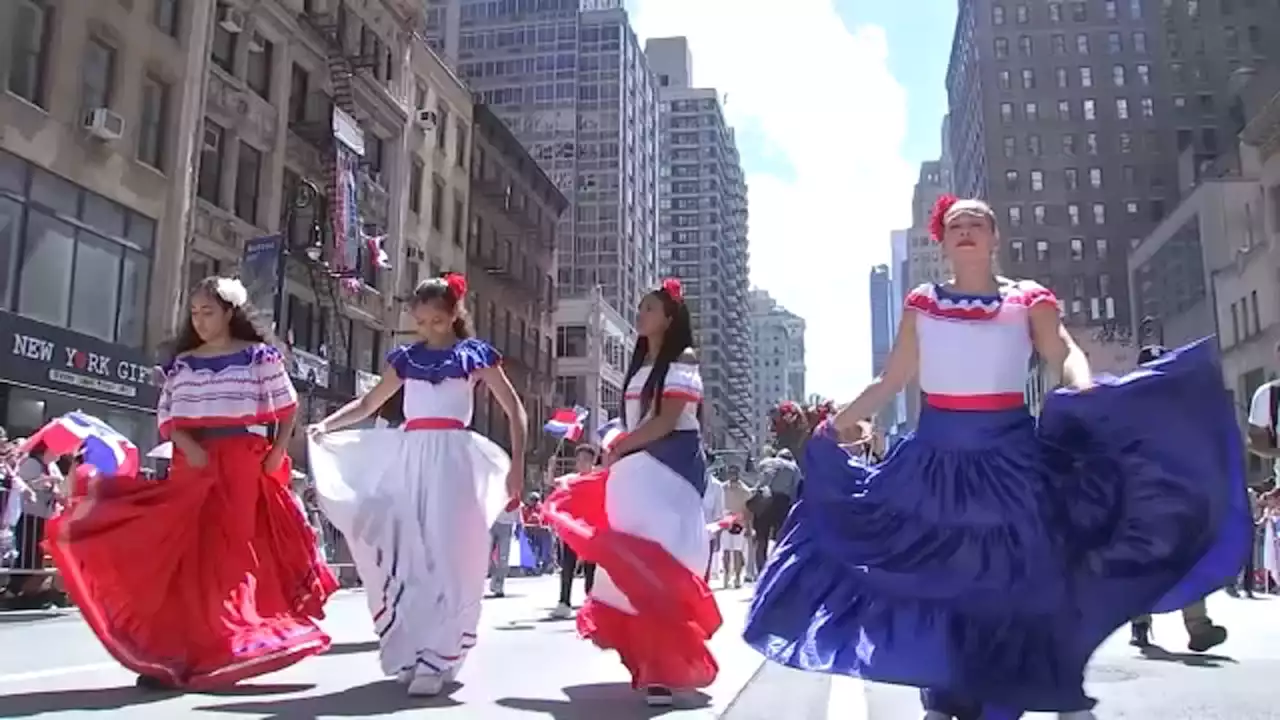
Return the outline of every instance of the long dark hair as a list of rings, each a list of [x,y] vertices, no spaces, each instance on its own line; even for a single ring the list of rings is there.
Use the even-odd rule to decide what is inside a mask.
[[[445,273],[440,276],[423,280],[416,286],[410,304],[414,307],[438,301],[446,311],[457,313],[453,322],[453,332],[458,339],[466,339],[474,335],[469,316],[463,303],[466,292],[466,283],[462,276],[455,273]]]
[[[660,288],[650,292],[646,297],[654,297],[662,303],[664,313],[671,321],[666,330],[649,374],[643,386],[640,397],[641,417],[647,415],[651,407],[655,414],[660,413],[665,377],[671,364],[680,357],[685,350],[694,346],[692,323],[689,311],[683,301],[676,298],[665,289]],[[629,387],[631,380],[645,363],[649,350],[647,337],[640,337],[637,341],[623,384],[623,388]],[[627,424],[626,401],[620,405],[623,424]]]
[[[275,344],[275,336],[260,319],[257,311],[249,301],[238,307],[234,306],[219,295],[217,287],[221,278],[212,275],[202,280],[194,286],[190,294],[192,298],[201,294],[217,303],[226,310],[231,311],[228,330],[231,337],[237,340],[253,343]],[[201,346],[203,342],[197,333],[189,314],[174,340],[169,343],[170,359]]]

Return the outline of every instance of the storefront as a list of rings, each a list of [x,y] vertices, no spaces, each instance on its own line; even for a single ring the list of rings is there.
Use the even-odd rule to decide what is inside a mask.
[[[144,454],[157,443],[155,414],[159,393],[153,382],[153,364],[142,352],[5,312],[0,312],[0,419],[11,438],[28,435],[50,419],[71,411],[80,410],[98,417],[130,438]]]

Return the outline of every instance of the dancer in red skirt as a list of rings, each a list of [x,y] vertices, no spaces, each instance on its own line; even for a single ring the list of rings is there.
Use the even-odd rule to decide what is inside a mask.
[[[161,435],[174,442],[171,475],[162,482],[117,481],[93,483],[91,493],[48,523],[47,544],[69,593],[106,649],[121,663],[138,674],[140,687],[206,689],[228,686],[246,678],[278,670],[329,648],[330,639],[315,623],[337,583],[316,552],[314,537],[289,493],[290,465],[285,446],[292,431],[297,400],[280,352],[268,343],[268,334],[251,321],[246,289],[236,280],[209,277],[193,289],[189,320],[177,339],[174,359],[166,368],[158,415]]]

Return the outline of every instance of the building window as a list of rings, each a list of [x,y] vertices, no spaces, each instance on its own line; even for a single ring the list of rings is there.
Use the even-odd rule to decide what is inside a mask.
[[[1112,77],[1114,87],[1125,87],[1127,78],[1126,73],[1126,68],[1122,65],[1117,64],[1113,66],[1113,70]]]
[[[291,125],[308,122],[307,111],[307,101],[310,94],[309,80],[310,76],[306,68],[296,64],[292,64],[288,105],[288,118]]]
[[[1019,188],[1019,175],[1017,170],[1010,169],[1005,171],[1005,182],[1006,190],[1016,192]]]
[[[1032,134],[1027,137],[1027,150],[1030,155],[1034,157],[1039,157],[1042,153],[1042,147],[1040,135]]]
[[[998,72],[998,83],[1001,90],[1012,90],[1011,73],[1008,69],[1003,69]]]
[[[1067,212],[1069,225],[1074,226],[1079,226],[1081,222],[1080,215],[1080,209],[1079,204],[1071,203],[1067,205]]]
[[[1150,66],[1145,64],[1138,64],[1135,68],[1138,79],[1140,85],[1145,86],[1150,86],[1151,82]]]
[[[1133,148],[1133,141],[1132,134],[1128,132],[1122,132],[1118,134],[1118,145],[1119,151],[1123,154],[1128,154],[1132,152]]]
[[[464,238],[465,226],[464,204],[461,199],[455,198],[453,202],[453,241],[456,246],[460,248],[465,246]]]
[[[1064,184],[1067,190],[1074,190],[1078,189],[1078,170],[1075,168],[1066,168],[1064,171]]]
[[[1084,257],[1084,241],[1080,238],[1070,238],[1070,253],[1072,261],[1083,261]]]
[[[1071,108],[1070,101],[1066,100],[1060,100],[1058,103],[1058,116],[1059,120],[1068,121],[1071,119]]]
[[[1030,186],[1032,191],[1040,192],[1044,190],[1043,172],[1039,170],[1032,170],[1030,173]]]
[[[1076,45],[1077,53],[1081,55],[1089,55],[1089,37],[1085,34],[1079,34],[1076,38]]]
[[[1029,14],[1029,7],[1025,4],[1016,5],[1015,12],[1016,20],[1018,24],[1026,24],[1030,21]]]
[[[436,145],[439,150],[446,150],[447,129],[449,118],[449,112],[447,108],[443,103],[439,103],[437,107]]]
[[[1005,9],[1003,5],[996,4],[992,8],[992,25],[1005,25]]]
[[[114,76],[116,61],[116,51],[113,47],[98,39],[91,36],[86,45],[81,74],[80,98],[81,102],[81,119],[85,118],[90,111],[100,108],[110,108],[114,92]]]
[[[1065,89],[1069,87],[1069,78],[1067,69],[1059,67],[1055,69],[1055,76],[1056,84],[1059,89]]]
[[[1019,39],[1019,44],[1020,54],[1024,57],[1032,57],[1033,53],[1033,45],[1031,37],[1023,35]]]
[[[468,143],[468,130],[464,122],[460,120],[456,124],[454,137],[455,151],[455,163],[457,167],[464,167],[466,160],[466,151]]]
[[[409,193],[408,202],[410,211],[417,215],[421,214],[422,207],[421,203],[425,173],[425,169],[423,161],[417,157],[413,157],[411,164],[411,169],[409,183]]]
[[[443,181],[438,177],[433,177],[432,182],[431,215],[431,219],[433,228],[438,231],[443,231],[444,225],[444,193],[445,187]]]
[[[1009,123],[1013,122],[1013,107],[1012,103],[1000,103],[1000,115],[1002,123]]]
[[[49,57],[49,43],[52,26],[52,10],[41,0],[19,0],[12,12],[13,28],[10,36],[10,64],[7,87],[10,92],[38,106],[45,106],[46,83]]]
[[[1047,262],[1049,259],[1049,245],[1048,240],[1036,240],[1036,256],[1037,262]]]
[[[1009,48],[1008,39],[1003,37],[999,37],[994,39],[993,47],[995,59],[1007,59],[1009,52]]]
[[[1034,89],[1036,86],[1034,70],[1028,68],[1021,71],[1021,76],[1022,88],[1028,90]]]
[[[1061,139],[1062,151],[1063,155],[1068,156],[1074,156],[1076,153],[1076,136],[1073,134],[1064,134]]]
[[[1119,54],[1123,52],[1123,46],[1122,37],[1119,32],[1110,32],[1108,35],[1108,52],[1111,54]]]
[[[1109,254],[1108,241],[1102,237],[1094,240],[1096,258],[1100,260],[1104,260],[1108,258]]]
[[[1047,220],[1046,215],[1046,207],[1043,205],[1035,205],[1033,208],[1033,220],[1036,225],[1045,225]]]
[[[1085,136],[1087,154],[1092,155],[1097,155],[1099,151],[1098,138],[1097,133],[1093,132],[1088,132]]]
[[[156,0],[153,8],[152,21],[155,26],[167,35],[174,38],[178,37],[180,14],[179,0]]]
[[[1104,3],[1104,15],[1107,20],[1117,20],[1118,14],[1117,2],[1114,0],[1106,0]]]
[[[1012,260],[1015,264],[1019,264],[1025,262],[1025,255],[1024,244],[1022,240],[1013,240],[1010,244],[1010,255]]]
[[[251,41],[245,75],[245,82],[254,93],[264,99],[270,100],[271,83],[274,70],[274,44],[255,32]]]
[[[1092,206],[1093,223],[1100,225],[1104,225],[1106,222],[1106,216],[1105,205],[1102,203],[1094,203]]]
[[[1122,120],[1126,120],[1130,117],[1128,101],[1126,98],[1117,98],[1115,101],[1116,114],[1118,119]]]
[[[1147,41],[1145,32],[1138,31],[1131,34],[1131,44],[1134,52],[1138,54],[1147,54]]]
[[[1086,99],[1082,101],[1082,117],[1088,121],[1093,121],[1097,119],[1096,102],[1094,99]]]
[[[1003,140],[1003,150],[1005,158],[1013,158],[1016,154],[1016,138],[1012,137],[1005,137]]]
[[[1065,56],[1067,53],[1066,39],[1064,35],[1060,34],[1056,34],[1051,37],[1051,50],[1054,55],[1059,56]]]
[[[1085,66],[1079,68],[1080,84],[1082,88],[1089,88],[1093,86],[1092,69],[1093,68]]]
[[[158,170],[164,170],[167,135],[166,124],[169,113],[170,91],[168,84],[149,75],[143,81],[137,152],[138,160]]]
[[[1038,103],[1033,101],[1024,102],[1024,110],[1025,120],[1033,122],[1038,120]]]
[[[1140,110],[1143,117],[1148,118],[1154,117],[1154,100],[1150,97],[1145,97],[1140,99]]]
[[[42,170],[36,170],[31,184],[30,201],[16,241],[19,259],[16,312],[39,321],[131,347],[142,347],[145,339],[147,294],[150,276],[150,256],[154,243],[155,223],[119,205]]]
[[[1090,186],[1095,189],[1101,189],[1103,184],[1102,168],[1089,168],[1089,174]]]
[[[197,196],[212,204],[220,206],[222,173],[225,156],[225,129],[206,118],[204,124],[197,182]]]
[[[578,325],[562,326],[556,328],[556,357],[586,357],[588,352],[587,327]]]
[[[1061,3],[1055,2],[1051,2],[1048,6],[1048,13],[1051,22],[1058,23],[1062,22],[1063,17],[1062,12]]]
[[[231,33],[220,24],[215,23],[211,52],[211,58],[213,63],[228,73],[234,74],[234,63],[239,35]],[[214,13],[221,13],[226,6],[224,3],[218,3]]]
[[[1022,225],[1022,214],[1021,207],[1017,206],[1010,206],[1007,210],[1009,226],[1014,227],[1018,227]]]
[[[1085,2],[1080,1],[1071,3],[1071,12],[1072,20],[1076,22],[1086,22],[1088,18],[1087,15],[1087,6]]]
[[[262,165],[262,152],[241,141],[238,154],[234,211],[236,215],[252,225],[258,225],[258,203]]]

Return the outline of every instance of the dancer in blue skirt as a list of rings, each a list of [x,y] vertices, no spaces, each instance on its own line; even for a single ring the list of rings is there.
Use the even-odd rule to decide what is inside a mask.
[[[797,668],[920,687],[928,720],[996,720],[1041,710],[1080,720],[1091,718],[1094,703],[1083,691],[1083,670],[1095,648],[1132,616],[1181,608],[1233,578],[1249,537],[1241,438],[1213,347],[1207,340],[1175,351],[1123,378],[1092,378],[1086,358],[1062,325],[1059,300],[1039,283],[995,277],[996,216],[985,202],[947,197],[935,207],[932,227],[956,274],[953,283],[923,285],[909,294],[898,337],[883,375],[814,435],[805,452],[806,484],[772,560],[760,578],[745,632],[746,641],[775,662]],[[925,394],[918,429],[876,465],[852,457],[838,443],[860,440],[859,421],[882,407],[914,377]],[[1032,355],[1061,375],[1065,387],[1047,397],[1038,425],[1025,406],[1023,392]]]

